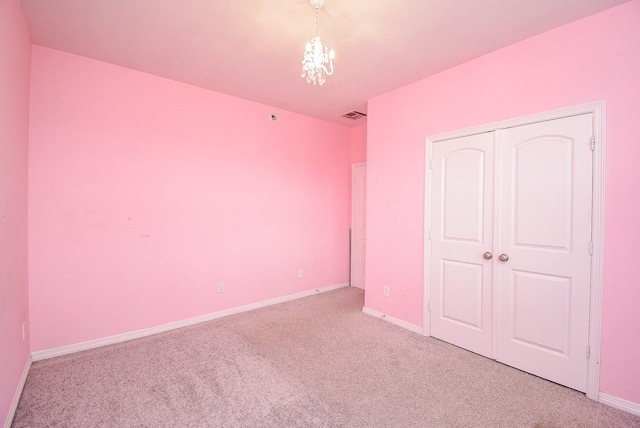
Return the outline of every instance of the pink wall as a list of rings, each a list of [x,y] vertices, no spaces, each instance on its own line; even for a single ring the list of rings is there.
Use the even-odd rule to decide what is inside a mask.
[[[364,162],[366,161],[366,154],[367,132],[367,124],[365,123],[351,128],[351,163]]]
[[[640,186],[640,154],[638,113],[640,101],[640,0],[636,0],[487,55],[371,100],[368,105],[368,214],[366,306],[422,327],[425,136],[539,112],[604,99],[607,103],[606,249],[602,344],[601,392],[640,404],[640,312],[637,307],[640,297],[640,264],[636,261],[640,248],[639,201],[636,194]],[[391,285],[391,297],[383,297],[382,284]]]
[[[0,423],[4,424],[7,418],[23,372],[29,357],[29,337],[22,339],[22,325],[24,321],[28,332],[27,242],[27,167],[29,116],[29,83],[31,42],[18,0],[0,1],[0,281]]]
[[[40,47],[33,47],[29,168],[29,264],[33,352],[141,329],[316,288],[348,282],[348,247],[350,168],[350,132],[348,128],[108,64]],[[225,282],[225,293],[216,293],[217,282]],[[278,122],[270,121],[270,112],[278,113]],[[298,269],[304,269],[304,278],[298,278]]]

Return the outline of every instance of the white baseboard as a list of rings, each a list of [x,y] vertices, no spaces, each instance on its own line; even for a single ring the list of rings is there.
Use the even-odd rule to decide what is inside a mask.
[[[614,408],[630,413],[634,415],[640,416],[640,404],[629,401],[607,394],[603,393],[599,393],[599,402]]]
[[[261,308],[334,290],[348,286],[347,282],[280,297],[242,306],[232,308],[187,319],[144,329],[74,344],[46,350],[33,352],[31,355],[33,361],[37,361],[69,354],[127,341],[160,333],[192,325],[217,319],[228,316]]]
[[[369,308],[363,306],[362,312],[369,315],[376,317],[395,325],[416,333],[423,335],[423,328],[399,319],[389,316],[385,314]]]
[[[25,384],[31,365],[32,361],[31,357],[29,356],[26,363],[18,385],[14,394],[14,397],[10,407],[4,424],[4,428],[10,428]]]

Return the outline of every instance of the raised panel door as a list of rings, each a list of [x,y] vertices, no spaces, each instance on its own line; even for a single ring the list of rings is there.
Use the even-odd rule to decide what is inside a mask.
[[[500,157],[501,179],[498,252],[508,255],[508,261],[497,261],[498,276],[497,307],[498,318],[497,360],[578,390],[586,391],[588,329],[589,323],[591,215],[592,197],[592,157],[591,144],[592,114],[586,114],[502,130],[500,137]]]
[[[433,336],[483,355],[491,357],[492,335],[492,260],[483,258],[484,253],[493,248],[494,133],[484,133],[433,144],[432,165],[432,228],[430,269],[431,293],[431,332]]]

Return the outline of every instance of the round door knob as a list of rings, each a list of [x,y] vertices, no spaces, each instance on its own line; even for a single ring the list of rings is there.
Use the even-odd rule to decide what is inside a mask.
[[[483,254],[483,258],[489,260],[493,258],[493,254],[490,252],[486,252]]]
[[[499,259],[500,261],[505,262],[509,260],[509,256],[506,254],[501,254],[499,257]]]

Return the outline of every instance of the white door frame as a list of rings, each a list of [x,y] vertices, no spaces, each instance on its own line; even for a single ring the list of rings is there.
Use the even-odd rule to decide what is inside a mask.
[[[571,107],[520,117],[426,137],[424,231],[424,247],[423,326],[424,335],[430,336],[430,244],[431,222],[432,148],[433,143],[465,136],[560,118],[589,113],[593,113],[593,135],[594,139],[593,172],[592,227],[593,254],[591,267],[589,337],[590,354],[587,369],[587,383],[586,396],[599,402],[599,390],[602,312],[605,223],[605,158],[606,152],[605,111],[606,104],[604,100]]]

